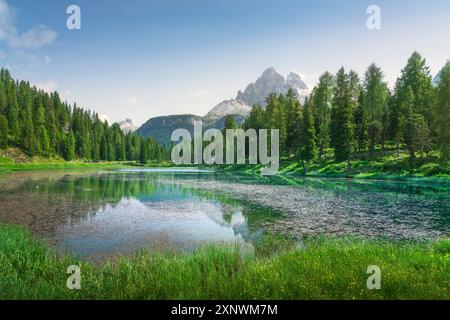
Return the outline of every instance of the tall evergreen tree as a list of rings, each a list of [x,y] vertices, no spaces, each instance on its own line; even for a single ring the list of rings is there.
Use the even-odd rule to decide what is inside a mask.
[[[335,154],[335,158],[337,162],[347,161],[349,169],[350,171],[350,160],[353,149],[354,139],[352,119],[353,121],[353,106],[352,95],[349,76],[345,72],[344,68],[341,68],[336,76],[336,85],[334,93],[332,116],[331,120],[332,122],[331,139]]]
[[[364,87],[364,102],[363,107],[365,115],[368,120],[369,134],[370,141],[369,148],[371,159],[374,155],[375,145],[382,129],[382,122],[386,107],[388,95],[388,89],[387,85],[383,80],[384,76],[380,68],[377,65],[371,64],[365,74]]]
[[[450,62],[447,62],[446,66],[443,69],[440,74],[440,81],[438,85],[438,90],[437,94],[438,98],[437,105],[437,109],[436,113],[439,117],[436,117],[437,137],[437,143],[441,154],[441,158],[444,162],[450,160]]]
[[[360,153],[366,151],[368,144],[369,140],[368,127],[368,123],[366,115],[364,111],[364,92],[360,92],[360,97],[358,101],[358,105],[354,113],[354,120],[355,138],[359,154]]]
[[[320,77],[318,86],[315,88],[312,96],[314,108],[315,124],[315,129],[316,129],[319,158],[321,158],[324,153],[330,142],[330,125],[332,105],[334,88],[334,78],[330,73],[326,72]]]
[[[301,129],[301,143],[300,150],[301,158],[305,172],[307,171],[306,164],[315,159],[317,155],[316,138],[316,134],[314,124],[314,118],[312,112],[312,107],[310,102],[306,101],[303,111],[303,125]]]
[[[8,120],[4,115],[0,114],[0,149],[5,149],[8,145]]]

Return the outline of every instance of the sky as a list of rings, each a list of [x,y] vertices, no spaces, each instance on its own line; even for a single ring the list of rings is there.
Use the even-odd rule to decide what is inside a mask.
[[[217,104],[226,99],[235,98],[237,92],[256,80],[267,67],[273,67],[285,76],[292,71],[299,73],[311,89],[322,73],[328,71],[334,73],[342,66],[362,74],[373,61],[381,66],[388,82],[392,87],[411,53],[417,51],[425,57],[433,75],[441,69],[450,55],[450,0],[310,0],[153,0],[0,0],[0,66],[7,67],[15,78],[28,81],[45,90],[57,90],[63,99],[106,116],[112,122],[130,118],[139,126],[151,117],[174,114],[193,114],[204,115]],[[71,5],[78,5],[81,11],[81,30],[69,30],[65,24],[69,16],[65,10]],[[367,9],[371,4],[380,7],[381,27],[378,31],[367,28]]]

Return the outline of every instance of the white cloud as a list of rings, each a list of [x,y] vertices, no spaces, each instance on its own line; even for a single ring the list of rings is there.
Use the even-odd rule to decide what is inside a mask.
[[[49,93],[52,92],[56,91],[58,87],[58,83],[54,80],[48,80],[50,81],[40,83],[36,83],[35,86],[40,89],[44,90],[44,91]]]
[[[189,96],[192,97],[203,97],[208,95],[208,92],[203,90],[198,90],[200,91],[195,91],[190,93]]]
[[[9,46],[18,49],[34,49],[43,47],[52,43],[56,40],[58,34],[46,26],[40,25],[32,28],[22,34],[19,33],[17,29],[17,20],[15,10],[9,6],[6,0],[0,0],[0,40],[4,40]]]

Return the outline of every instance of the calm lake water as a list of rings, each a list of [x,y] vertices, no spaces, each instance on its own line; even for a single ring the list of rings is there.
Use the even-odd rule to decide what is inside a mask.
[[[146,248],[155,249],[192,250],[205,244],[222,243],[239,243],[248,246],[267,234],[280,234],[293,236],[299,239],[308,235],[329,234],[368,237],[381,237],[397,240],[417,240],[437,238],[450,235],[450,185],[415,182],[391,182],[336,179],[311,179],[280,177],[264,177],[240,174],[218,174],[204,170],[155,169],[151,170],[121,170],[114,172],[82,173],[68,172],[44,172],[13,174],[0,180],[0,223],[19,224],[26,226],[61,253],[68,252],[89,260],[102,260],[121,254],[127,255]]]

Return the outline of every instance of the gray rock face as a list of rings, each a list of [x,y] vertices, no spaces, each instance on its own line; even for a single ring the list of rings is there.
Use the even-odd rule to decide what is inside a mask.
[[[236,99],[225,100],[216,106],[204,117],[193,115],[177,115],[153,118],[149,120],[136,131],[138,133],[145,137],[154,137],[160,144],[170,145],[170,140],[172,132],[176,129],[180,128],[189,130],[192,134],[194,121],[202,121],[205,129],[211,128],[215,128],[220,130],[224,128],[225,116],[232,115],[235,119],[236,123],[240,125],[250,113],[252,106],[258,103],[263,107],[266,105],[265,100],[269,94],[274,93],[281,94],[285,94],[292,88],[302,102],[309,92],[308,88],[299,75],[293,72],[288,75],[286,79],[273,68],[269,68],[263,72],[262,76],[253,83],[248,85],[244,92],[239,91]]]
[[[308,93],[308,88],[299,75],[295,73],[291,72],[286,79],[273,68],[269,68],[263,72],[262,76],[256,80],[256,82],[248,85],[244,92],[240,91],[238,92],[236,100],[239,100],[250,106],[257,104],[264,106],[266,105],[265,101],[268,95],[272,93],[282,94],[286,94],[289,89],[293,89],[302,102]]]
[[[228,115],[238,115],[243,117],[247,117],[250,113],[251,107],[241,101],[232,99],[230,100],[226,100],[222,102],[213,108],[203,119],[204,123],[208,125],[215,122],[220,119]]]
[[[118,122],[119,125],[121,129],[124,133],[127,133],[136,131],[139,128],[133,124],[131,119],[126,119],[126,120]]]

